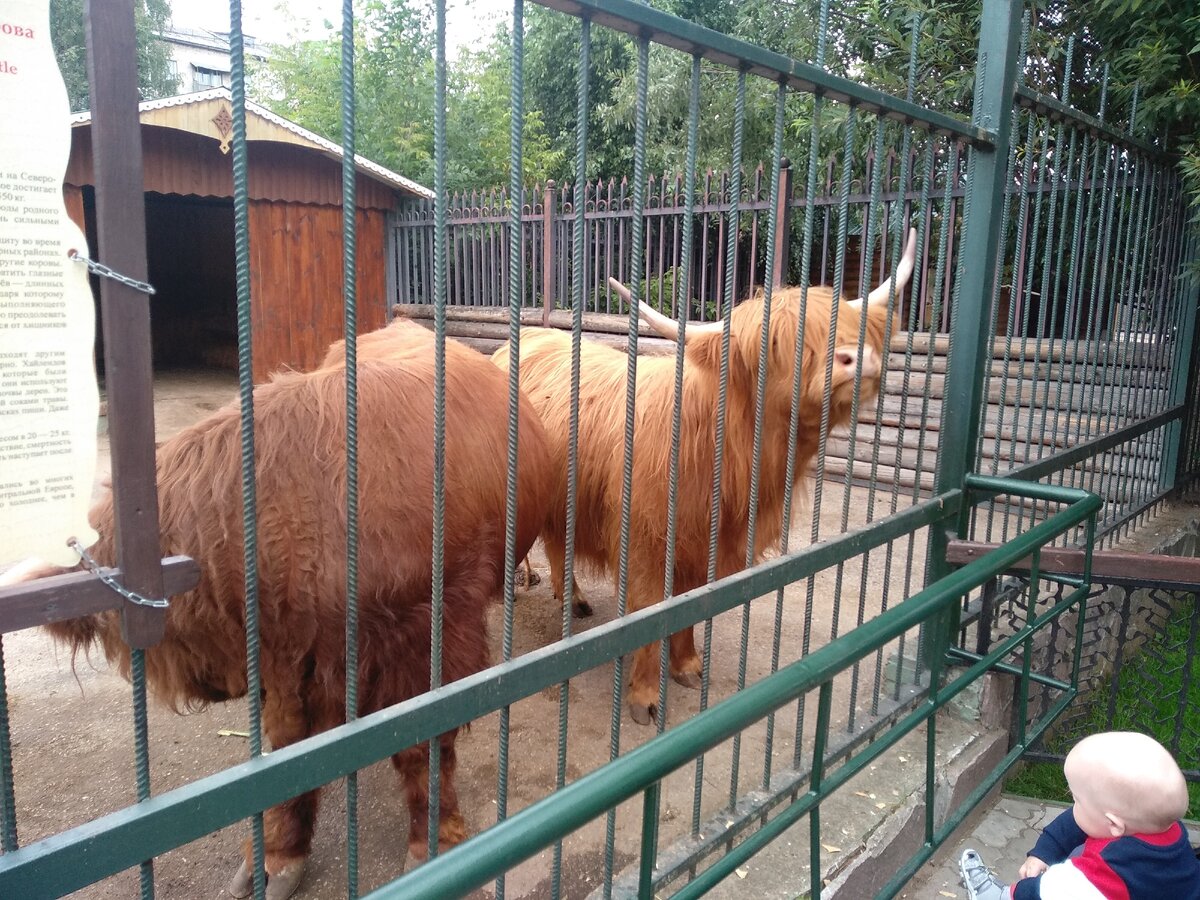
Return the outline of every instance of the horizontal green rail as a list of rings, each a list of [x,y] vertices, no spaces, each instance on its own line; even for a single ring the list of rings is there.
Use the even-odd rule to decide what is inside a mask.
[[[967,140],[977,146],[990,147],[994,142],[994,133],[911,102],[831,74],[820,68],[670,15],[633,0],[535,0],[538,4],[590,19],[595,23],[711,60],[737,70],[743,70],[799,90],[854,105],[861,109],[924,129],[942,132]]]
[[[1003,493],[1071,505],[989,554],[957,570],[907,600],[794,663],[585,776],[397,880],[367,895],[370,900],[398,898],[439,900],[464,895],[628,799],[798,697],[829,682],[845,668],[942,612],[962,597],[1069,530],[1095,515],[1101,504],[1098,496],[1078,489],[985,477],[970,477],[969,488],[980,493]],[[1025,629],[1004,642],[927,701],[864,753],[825,781],[819,793],[808,792],[795,805],[801,812],[784,811],[777,819],[800,817],[895,741],[933,715],[942,704],[1028,636]],[[1044,624],[1070,603],[1065,600],[1029,626]]]
[[[397,705],[327,731],[61,833],[0,856],[0,897],[40,898],[61,896],[260,812],[273,805],[357,771],[402,750],[516,702],[681,629],[693,625],[922,528],[957,516],[964,497],[957,489],[923,502],[860,531],[844,534],[591,629],[584,634],[564,639]]]
[[[1183,404],[1179,404],[1152,416],[1147,417],[1110,433],[1079,444],[1067,450],[1028,463],[1003,474],[1007,478],[1034,481],[1120,446],[1150,432],[1163,427],[1181,418],[1184,412]]]
[[[1103,122],[1099,119],[1079,111],[1057,99],[1031,89],[1020,84],[1016,90],[1016,101],[1018,105],[1050,118],[1085,130],[1094,136],[1102,138],[1120,146],[1137,151],[1156,160],[1169,159],[1169,154],[1157,147]]]
[[[933,686],[930,693],[916,708],[900,719],[881,737],[823,781],[821,792],[811,791],[790,806],[689,883],[674,896],[674,900],[691,900],[704,894],[765,846],[819,805],[823,799],[859,774],[899,741],[922,724],[988,670],[1022,675],[999,661],[1006,655],[1069,608],[1086,599],[1086,588],[1080,588],[996,646],[985,656],[970,654],[972,665],[942,687]],[[911,871],[892,883],[899,888],[977,803],[977,799],[961,804],[956,815],[946,821],[939,831],[941,836],[925,847],[926,851],[910,861]],[[1023,746],[1027,744],[1049,725],[1075,694],[1073,685],[1031,674],[1027,680],[1065,691],[1051,715],[1043,716],[1043,728],[1029,731]],[[998,766],[987,783],[990,788],[1009,766]],[[880,896],[894,896],[895,891],[880,891]]]

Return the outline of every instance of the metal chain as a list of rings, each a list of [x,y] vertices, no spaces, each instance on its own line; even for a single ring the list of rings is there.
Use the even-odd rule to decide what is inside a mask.
[[[110,575],[106,573],[75,538],[71,538],[67,544],[78,552],[86,568],[110,588],[127,600],[137,605],[159,609],[165,609],[169,607],[169,600],[165,598],[161,599],[155,599],[147,598],[122,586]]]
[[[147,282],[140,281],[119,273],[108,267],[81,254],[76,249],[70,249],[68,253],[68,257],[78,262],[85,263],[90,272],[101,276],[110,278],[144,293],[151,295],[156,293],[155,288]]]

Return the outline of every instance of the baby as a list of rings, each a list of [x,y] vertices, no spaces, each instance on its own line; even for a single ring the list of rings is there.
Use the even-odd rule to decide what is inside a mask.
[[[1084,738],[1067,755],[1063,770],[1075,803],[1046,826],[1018,873],[1020,880],[1006,886],[995,878],[974,849],[964,851],[960,864],[969,900],[1112,900],[1168,900],[1200,900],[1200,866],[1180,820],[1188,808],[1188,794],[1183,774],[1169,752],[1150,736],[1133,732],[1104,732]]]

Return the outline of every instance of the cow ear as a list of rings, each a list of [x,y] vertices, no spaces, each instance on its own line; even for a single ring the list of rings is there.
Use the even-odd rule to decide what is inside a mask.
[[[686,341],[686,353],[694,364],[717,377],[719,376],[722,356],[722,335],[719,331],[710,333],[688,334]],[[738,370],[741,354],[732,334],[729,347],[730,361],[730,372]]]
[[[888,332],[888,315],[886,307],[882,305],[870,306],[867,312],[868,320],[868,328],[879,345],[882,345],[883,336]],[[901,314],[901,305],[898,298],[891,315],[890,334],[897,335],[903,324],[903,318]],[[888,348],[881,348],[885,356]]]

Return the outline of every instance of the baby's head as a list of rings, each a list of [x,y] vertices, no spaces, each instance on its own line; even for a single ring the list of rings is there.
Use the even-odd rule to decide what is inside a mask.
[[[1113,838],[1128,834],[1152,834],[1162,832],[1186,813],[1189,801],[1185,779],[1171,754],[1153,738],[1137,732],[1104,732],[1084,738],[1071,751],[1065,759],[1064,772],[1074,799],[1074,816],[1079,827],[1090,837]]]

